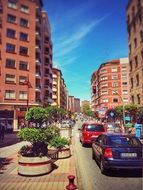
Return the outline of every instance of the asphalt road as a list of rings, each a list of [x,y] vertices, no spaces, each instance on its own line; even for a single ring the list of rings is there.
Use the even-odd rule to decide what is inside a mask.
[[[76,160],[77,165],[77,169],[79,177],[79,182],[82,190],[143,190],[143,173],[138,171],[132,170],[113,171],[109,172],[108,176],[106,175],[101,174],[100,169],[94,160],[92,160],[91,147],[82,147],[81,143],[79,141],[79,132],[77,128],[82,124],[78,122],[75,127],[73,132],[74,136]]]

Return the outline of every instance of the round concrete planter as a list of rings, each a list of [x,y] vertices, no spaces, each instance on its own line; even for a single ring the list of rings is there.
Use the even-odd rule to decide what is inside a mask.
[[[18,174],[28,176],[32,176],[41,175],[49,173],[52,169],[52,162],[51,158],[45,156],[41,157],[25,157],[20,155],[18,158]]]
[[[71,152],[70,147],[66,148],[68,147],[59,149],[58,154],[58,158],[60,159],[67,158],[71,156]]]

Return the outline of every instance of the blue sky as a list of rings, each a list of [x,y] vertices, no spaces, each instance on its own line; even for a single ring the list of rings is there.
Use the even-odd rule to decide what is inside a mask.
[[[53,47],[53,61],[54,65],[61,69],[69,94],[81,99],[82,100],[90,100],[90,83],[91,75],[94,71],[98,69],[99,65],[109,60],[116,59],[128,56],[128,42],[126,22],[126,6],[129,0],[62,0],[43,0],[44,6],[44,10],[46,10],[48,14],[51,27]]]

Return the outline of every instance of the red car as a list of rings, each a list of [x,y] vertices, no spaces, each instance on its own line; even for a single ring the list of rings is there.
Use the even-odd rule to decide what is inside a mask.
[[[80,141],[82,144],[82,146],[84,146],[88,144],[92,144],[93,140],[95,140],[98,136],[104,132],[105,132],[103,124],[90,122],[86,122],[85,124],[84,122],[80,130],[80,134],[79,139],[80,137]]]

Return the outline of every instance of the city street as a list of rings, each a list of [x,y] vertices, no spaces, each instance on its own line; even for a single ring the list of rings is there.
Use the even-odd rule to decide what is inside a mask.
[[[103,190],[109,190],[113,189],[118,190],[124,190],[128,189],[129,190],[133,190],[137,189],[138,190],[142,190],[143,188],[143,182],[142,173],[138,171],[126,171],[128,170],[120,171],[111,171],[108,176],[104,175],[102,175],[99,168],[94,160],[92,160],[91,151],[91,147],[82,147],[80,142],[79,141],[79,132],[78,128],[81,124],[81,122],[78,122],[75,127],[74,132],[75,144],[76,160],[78,164],[78,171],[80,178],[80,182],[82,185],[83,190],[94,190],[98,189]]]

